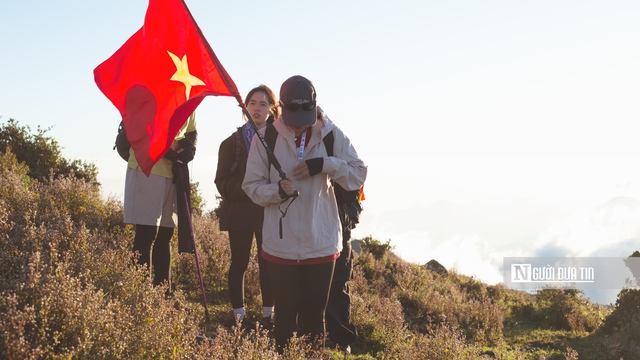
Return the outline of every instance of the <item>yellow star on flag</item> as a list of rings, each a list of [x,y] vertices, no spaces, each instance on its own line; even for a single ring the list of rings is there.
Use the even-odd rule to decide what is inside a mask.
[[[186,99],[189,99],[192,86],[201,86],[206,85],[203,81],[189,73],[187,58],[186,53],[181,59],[177,56],[169,51],[167,51],[169,55],[173,61],[176,67],[176,71],[170,79],[170,80],[175,81],[182,82],[186,87],[185,91]]]

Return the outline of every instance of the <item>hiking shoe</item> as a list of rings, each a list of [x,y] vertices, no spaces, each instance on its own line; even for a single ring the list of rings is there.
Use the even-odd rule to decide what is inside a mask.
[[[273,322],[272,317],[266,316],[268,317],[263,317],[259,322],[260,326],[262,326],[265,330],[270,331],[272,331],[274,326]]]
[[[344,354],[347,355],[351,354],[351,349],[350,345],[343,345],[334,342],[329,339],[328,338],[325,342],[325,347],[331,349],[333,349],[339,351]]]
[[[208,341],[210,343],[214,341],[214,339],[209,337],[207,337],[203,335],[197,335],[196,337],[196,341],[197,343],[201,343],[205,341]]]
[[[342,346],[344,345],[337,345],[336,348],[338,350],[342,353],[347,355],[351,354],[351,349],[350,345]]]

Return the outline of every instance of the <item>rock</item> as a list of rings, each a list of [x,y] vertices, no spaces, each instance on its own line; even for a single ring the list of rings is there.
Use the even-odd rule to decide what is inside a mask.
[[[438,274],[444,275],[448,274],[448,272],[446,268],[436,260],[432,259],[426,264],[425,265],[426,268]]]

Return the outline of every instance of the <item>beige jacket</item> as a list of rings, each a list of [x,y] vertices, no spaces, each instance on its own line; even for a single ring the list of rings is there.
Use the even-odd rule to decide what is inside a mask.
[[[336,201],[330,180],[332,179],[348,190],[357,190],[363,185],[367,174],[367,168],[346,136],[325,116],[312,127],[312,132],[303,156],[303,160],[322,157],[323,163],[322,172],[302,181],[292,179],[293,169],[299,162],[294,133],[279,117],[273,124],[278,132],[274,153],[283,170],[295,183],[300,195],[293,201],[282,219],[282,238],[280,238],[279,224],[282,214],[292,200],[287,200],[283,203],[278,189],[279,174],[272,165],[270,170],[266,151],[257,136],[254,137],[248,157],[246,172],[242,188],[255,203],[265,207],[263,227],[263,250],[273,256],[291,260],[300,260],[330,256],[342,251],[342,233]],[[322,138],[332,130],[334,133],[334,155],[328,158]]]

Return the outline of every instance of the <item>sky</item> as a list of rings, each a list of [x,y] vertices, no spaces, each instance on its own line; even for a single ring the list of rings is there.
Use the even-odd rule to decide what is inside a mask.
[[[281,83],[292,75],[303,75],[315,83],[319,105],[348,136],[368,168],[363,216],[353,235],[391,241],[394,251],[406,260],[422,264],[434,258],[448,268],[492,284],[502,282],[503,257],[540,256],[627,256],[640,247],[640,126],[640,2],[611,0],[471,1],[359,1],[328,0],[305,3],[294,1],[185,1],[212,48],[244,97],[251,88],[264,83],[278,93]],[[117,50],[143,23],[147,0],[82,1],[64,0],[53,2],[24,0],[0,2],[0,123],[12,118],[34,129],[41,125],[63,148],[63,157],[96,163],[104,197],[122,198],[126,165],[112,148],[120,113],[98,89],[93,78],[93,69]],[[236,101],[229,97],[207,97],[197,109],[199,141],[197,155],[189,168],[210,210],[217,206],[214,181],[219,144],[244,122]],[[615,303],[615,294],[592,299],[604,303]]]

